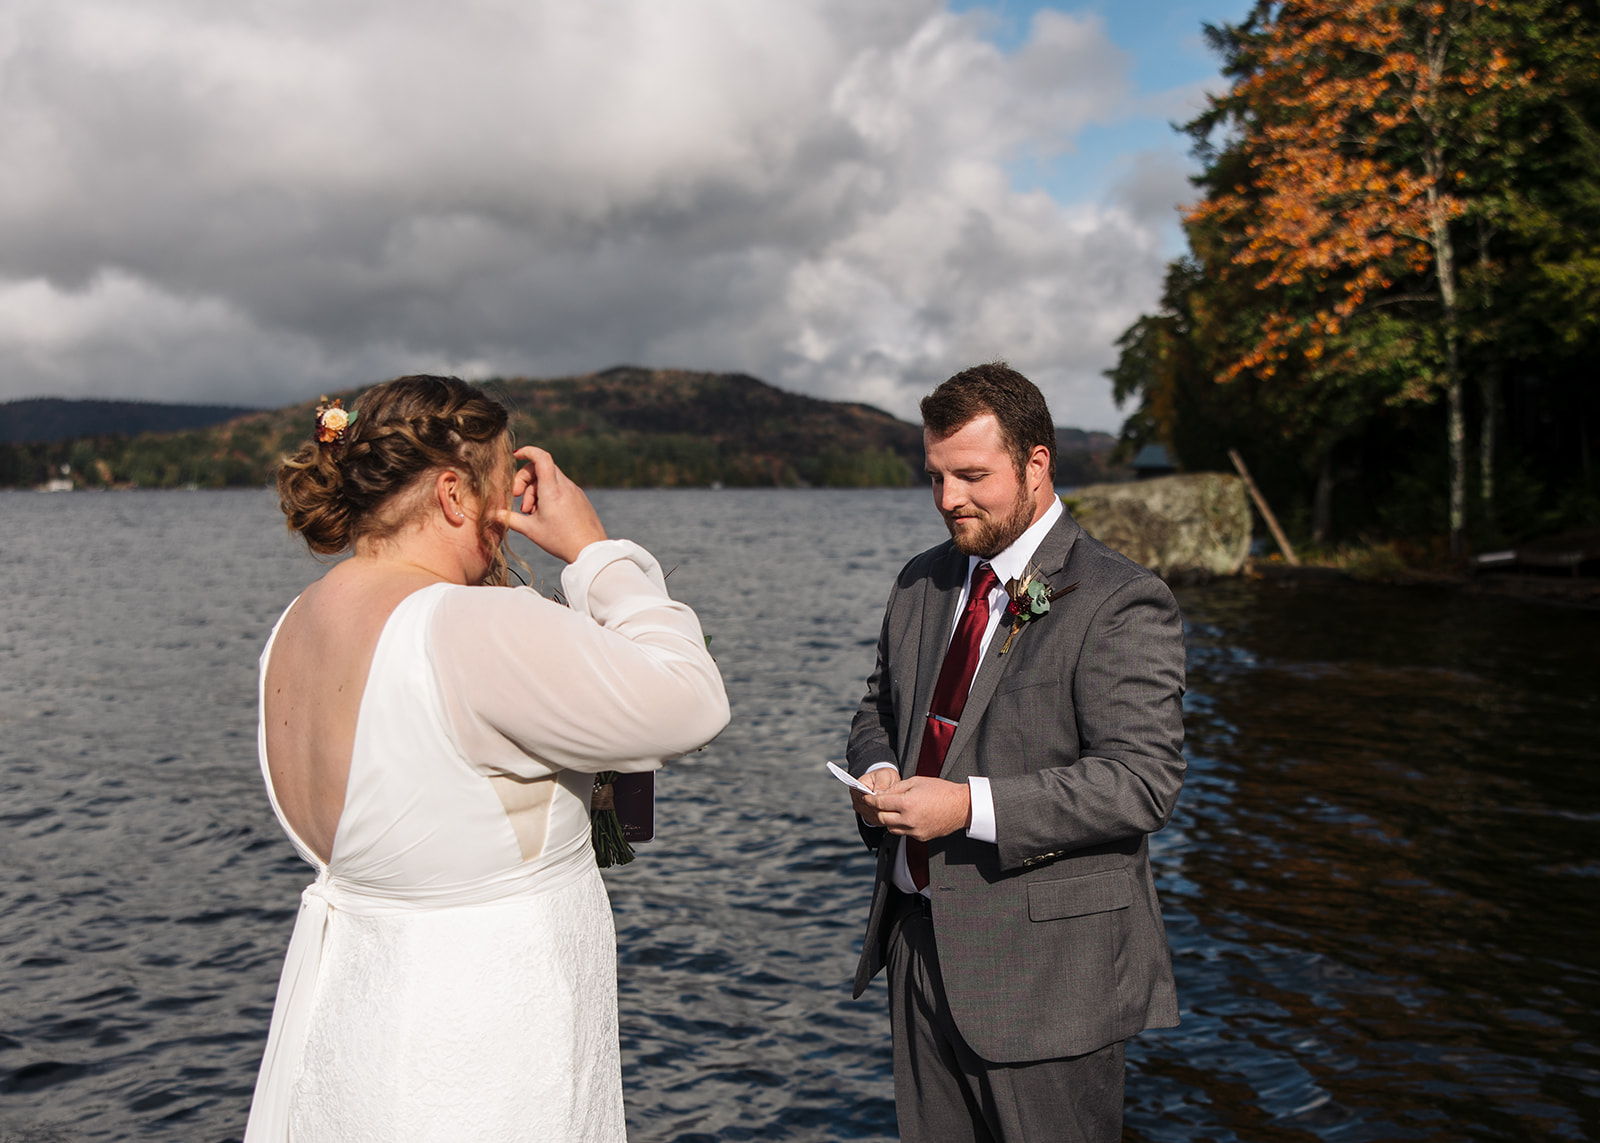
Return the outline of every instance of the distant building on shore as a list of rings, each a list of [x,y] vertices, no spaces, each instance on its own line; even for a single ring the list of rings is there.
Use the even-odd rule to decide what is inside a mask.
[[[1174,474],[1178,467],[1173,463],[1165,447],[1158,444],[1152,444],[1142,447],[1129,466],[1135,471],[1135,478],[1141,480]]]

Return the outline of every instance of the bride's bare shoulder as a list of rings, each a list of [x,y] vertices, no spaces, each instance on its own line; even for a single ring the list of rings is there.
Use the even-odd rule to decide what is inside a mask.
[[[391,613],[408,596],[431,582],[429,578],[381,568],[362,567],[356,560],[348,560],[336,565],[304,591],[281,623],[276,645],[304,645],[352,648],[369,647],[376,640]]]

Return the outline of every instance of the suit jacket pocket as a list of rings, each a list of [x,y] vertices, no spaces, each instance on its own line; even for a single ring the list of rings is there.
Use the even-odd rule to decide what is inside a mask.
[[[1132,890],[1128,872],[1120,868],[1094,874],[1058,880],[1034,882],[1028,885],[1029,919],[1036,922],[1062,919],[1125,909],[1131,905]]]
[[[1060,671],[1053,666],[1044,669],[1027,670],[1002,678],[995,690],[996,696],[1011,692],[1044,686],[1060,686]]]

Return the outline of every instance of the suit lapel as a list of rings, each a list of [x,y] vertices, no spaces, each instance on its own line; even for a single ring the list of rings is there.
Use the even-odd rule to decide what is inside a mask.
[[[913,708],[904,740],[907,746],[902,762],[901,774],[906,777],[915,775],[925,717],[929,708],[955,620],[957,602],[966,578],[969,559],[951,544],[948,554],[936,562],[926,588],[917,656]]]
[[[1009,668],[1018,644],[1027,639],[1038,621],[1025,625],[1017,635],[1010,652],[1004,656],[998,654],[1010,630],[1010,625],[1003,617],[987,645],[965,705],[960,722],[953,735],[941,769],[941,777],[948,776],[952,766],[975,733],[1004,673]],[[1066,586],[1059,578],[1081,529],[1069,514],[1064,513],[1041,542],[1031,562],[1057,590]]]

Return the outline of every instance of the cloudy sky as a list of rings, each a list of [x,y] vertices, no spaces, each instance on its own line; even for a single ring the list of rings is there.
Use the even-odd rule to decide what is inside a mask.
[[[1156,303],[1163,263],[1180,248],[1173,207],[1188,196],[1183,142],[1166,125],[1191,116],[1217,78],[1199,24],[1242,18],[1247,0],[1110,0],[1056,4],[919,0],[347,0],[6,0],[0,25],[0,396],[124,397],[271,406],[405,372],[557,376],[620,364],[744,371],[798,392],[869,401],[911,419],[920,395],[962,366],[1003,356],[1042,384],[1059,423],[1114,430],[1121,421],[1103,377],[1121,330]]]

